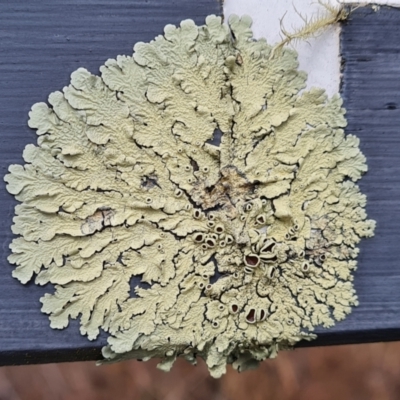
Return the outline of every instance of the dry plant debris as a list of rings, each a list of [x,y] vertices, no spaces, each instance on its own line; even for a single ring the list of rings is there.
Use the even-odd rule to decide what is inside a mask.
[[[303,20],[303,25],[299,28],[291,32],[286,29],[283,24],[284,16],[280,19],[280,25],[282,37],[282,41],[276,45],[271,53],[271,56],[275,55],[275,51],[281,49],[285,46],[293,44],[297,41],[307,40],[317,36],[325,29],[331,26],[346,20],[353,11],[361,6],[346,7],[342,4],[332,4],[329,2],[318,0],[318,4],[322,6],[323,12],[314,14],[310,17],[303,16],[296,8],[293,3],[294,9],[299,17]]]
[[[355,183],[367,169],[357,137],[343,133],[346,122],[341,98],[337,95],[329,100],[322,89],[305,90],[306,74],[299,71],[295,52],[285,47],[271,59],[272,47],[263,40],[253,40],[250,17],[231,17],[227,26],[220,17],[209,16],[202,27],[187,19],[178,28],[169,24],[153,42],[135,44],[133,56],[120,56],[102,65],[100,78],[81,68],[72,74],[70,86],[49,95],[49,102],[33,105],[28,125],[38,131],[38,146],[28,145],[23,154],[26,165],[10,165],[7,190],[21,202],[15,209],[13,231],[18,237],[12,241],[9,261],[17,266],[12,275],[25,284],[35,276],[36,284],[54,283],[56,292],[42,297],[42,312],[49,314],[52,328],[64,329],[71,319],[80,318],[81,334],[95,340],[101,329],[109,333],[108,346],[102,350],[106,360],[162,358],[160,369],[169,370],[177,356],[195,364],[197,356],[204,357],[212,375],[219,378],[229,362],[239,370],[255,367],[262,359],[275,356],[279,349],[290,348],[302,339],[312,339],[315,326],[330,327],[349,313],[358,302],[352,282],[360,238],[373,235],[374,221],[366,220],[366,198]]]

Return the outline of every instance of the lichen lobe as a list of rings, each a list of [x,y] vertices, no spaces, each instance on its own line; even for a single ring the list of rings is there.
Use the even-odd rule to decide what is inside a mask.
[[[195,364],[197,356],[204,358],[213,377],[224,373],[228,362],[239,370],[247,369],[304,339],[312,340],[315,326],[329,327],[349,314],[357,299],[352,282],[360,238],[372,236],[375,224],[365,213],[366,198],[355,183],[367,169],[357,137],[343,133],[346,122],[340,96],[329,99],[321,89],[304,90],[306,75],[298,70],[296,54],[288,48],[276,53],[264,40],[253,40],[250,19],[233,16],[225,26],[219,17],[209,16],[204,26],[196,26],[191,20],[183,21],[178,28],[169,24],[153,42],[136,44],[133,56],[120,56],[105,63],[98,78],[81,67],[71,75],[71,85],[49,96],[49,104],[35,103],[30,113],[29,126],[37,130],[38,146],[28,145],[24,152],[25,166],[12,165],[6,178],[8,190],[22,203],[15,210],[13,232],[20,236],[12,241],[9,261],[17,266],[12,275],[25,284],[36,274],[36,284],[54,283],[56,291],[41,298],[43,312],[49,314],[52,328],[64,329],[71,318],[80,318],[81,333],[93,341],[103,329],[111,335],[103,352],[106,360],[162,358],[160,368],[168,370],[178,356]],[[219,145],[211,144],[215,132],[222,132]]]

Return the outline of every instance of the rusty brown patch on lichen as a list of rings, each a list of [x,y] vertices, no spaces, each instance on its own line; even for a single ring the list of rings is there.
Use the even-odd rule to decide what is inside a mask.
[[[203,182],[200,181],[198,186],[194,187],[190,194],[195,200],[204,210],[213,209],[218,207],[224,210],[229,218],[234,218],[238,216],[235,206],[237,202],[248,198],[254,194],[255,185],[252,183],[241,173],[233,165],[220,169],[220,177],[216,183],[210,187],[205,187]]]

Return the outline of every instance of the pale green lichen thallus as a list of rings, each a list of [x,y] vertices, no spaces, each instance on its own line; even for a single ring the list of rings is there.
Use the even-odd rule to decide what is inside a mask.
[[[263,359],[275,356],[279,349],[290,348],[302,339],[312,339],[315,326],[331,327],[335,321],[344,319],[358,301],[352,282],[360,238],[372,236],[375,222],[367,219],[365,210],[366,198],[355,183],[367,169],[358,138],[344,132],[346,121],[339,94],[328,99],[323,89],[306,90],[306,73],[299,71],[295,52],[285,47],[271,56],[272,47],[263,40],[253,40],[250,17],[231,17],[227,26],[219,17],[209,15],[202,27],[187,19],[178,28],[169,24],[151,43],[136,43],[133,56],[121,56],[107,61],[97,77],[81,67],[71,75],[71,85],[50,95],[48,102],[33,105],[28,125],[38,132],[38,146],[28,145],[23,154],[26,165],[10,165],[7,190],[22,204],[16,205],[13,230],[18,237],[12,241],[9,261],[17,266],[12,275],[24,284],[34,278],[37,285],[54,284],[56,291],[41,298],[43,312],[49,315],[52,328],[64,329],[72,317],[80,319],[81,333],[93,341],[102,329],[110,334],[103,354],[106,360],[162,358],[160,368],[168,370],[178,356],[195,364],[197,356],[204,358],[213,377],[224,373],[228,362],[239,370],[254,367]],[[221,131],[220,143],[211,140]],[[133,279],[142,283],[131,289]]]

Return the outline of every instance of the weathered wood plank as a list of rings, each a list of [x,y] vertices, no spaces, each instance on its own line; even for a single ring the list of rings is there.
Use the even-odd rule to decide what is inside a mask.
[[[363,192],[368,195],[368,214],[378,222],[375,238],[362,242],[355,282],[361,305],[345,320],[329,330],[318,329],[319,338],[309,345],[317,345],[400,339],[400,266],[399,226],[400,218],[400,161],[398,155],[400,148],[400,110],[400,10],[383,8],[378,13],[367,8],[357,10],[343,28],[342,49],[344,62],[343,93],[349,124],[347,131],[360,137],[362,150],[367,157],[370,170],[360,183]],[[216,0],[179,0],[167,2],[160,0],[120,0],[111,2],[104,0],[70,0],[56,6],[53,2],[36,2],[24,0],[15,5],[0,3],[0,174],[5,175],[9,163],[22,163],[21,154],[25,145],[35,140],[34,133],[26,126],[27,116],[31,105],[38,101],[45,101],[49,93],[68,84],[70,73],[82,65],[95,73],[106,59],[121,54],[129,54],[135,41],[150,41],[168,23],[176,23],[185,18],[191,18],[201,24],[207,14],[220,13],[220,6]],[[99,358],[101,346],[105,343],[105,336],[92,343],[79,334],[78,324],[74,320],[64,332],[50,329],[47,317],[40,313],[39,297],[50,289],[37,287],[32,284],[24,287],[11,277],[12,267],[7,264],[8,245],[12,237],[10,229],[15,201],[5,190],[1,180],[0,195],[0,279],[0,365],[94,359]]]
[[[206,16],[210,14],[221,14],[221,4],[216,0],[67,0],[62,2],[22,0],[17,2],[0,2],[0,174],[2,178],[11,163],[22,163],[21,155],[25,145],[36,140],[34,132],[27,127],[28,112],[34,103],[47,100],[49,93],[68,85],[70,73],[82,66],[95,73],[108,58],[114,58],[119,54],[131,54],[133,46],[138,41],[148,42],[163,31],[164,26],[169,23],[179,24],[182,19],[191,18],[198,24],[203,24]],[[5,190],[4,182],[1,177],[0,187],[0,365],[13,364],[95,359],[100,358],[100,349],[105,342],[105,336],[94,342],[90,342],[79,334],[79,327],[75,322],[65,331],[56,331],[49,328],[48,318],[40,312],[39,298],[51,288],[41,288],[31,284],[25,287],[11,277],[12,267],[7,263],[8,247],[12,237],[10,228],[16,202]]]
[[[341,39],[341,51],[343,59],[343,82],[341,90],[347,112],[348,126],[345,132],[357,135],[361,141],[361,149],[366,156],[369,170],[360,182],[361,191],[366,194],[368,199],[367,210],[369,217],[378,221],[374,238],[362,241],[360,246],[359,267],[355,274],[355,285],[359,298],[360,304],[345,321],[338,324],[331,331],[320,330],[320,337],[314,344],[351,343],[400,339],[400,229],[400,41],[400,8],[381,7],[376,13],[371,7],[357,9],[343,27]]]

